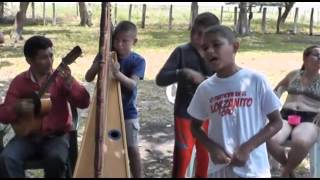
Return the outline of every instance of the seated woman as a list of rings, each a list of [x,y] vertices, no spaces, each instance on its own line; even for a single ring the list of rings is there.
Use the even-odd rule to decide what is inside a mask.
[[[287,91],[288,95],[281,111],[281,114],[283,119],[283,126],[281,130],[267,142],[268,151],[283,167],[281,174],[284,177],[288,177],[292,175],[293,171],[307,155],[311,147],[316,143],[318,135],[318,129],[317,125],[320,120],[320,77],[319,73],[320,65],[320,45],[314,45],[316,46],[311,46],[305,49],[303,55],[303,65],[301,69],[292,71],[276,86],[275,90],[280,99],[283,92]],[[286,158],[284,147],[281,146],[290,136],[292,145],[287,157]]]

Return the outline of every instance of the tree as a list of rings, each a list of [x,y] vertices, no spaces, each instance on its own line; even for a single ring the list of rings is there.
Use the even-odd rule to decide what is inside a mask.
[[[248,34],[248,25],[247,10],[248,10],[247,8],[249,3],[247,2],[240,2],[239,5],[240,10],[239,15],[237,30],[237,31],[240,35],[244,35]]]
[[[89,27],[93,25],[92,22],[91,17],[91,13],[88,13],[88,12],[85,2],[79,2],[79,7],[81,22],[80,20],[80,25],[83,26],[88,25]]]
[[[14,23],[14,27],[11,33],[11,38],[14,38],[16,43],[17,42],[20,40],[23,40],[22,34],[24,22],[26,17],[26,13],[29,3],[30,2],[20,2],[20,5],[19,10],[16,15]]]
[[[283,24],[284,24],[288,15],[293,7],[295,3],[296,2],[283,2],[284,4],[285,10],[280,19],[280,23]]]
[[[193,24],[195,19],[198,14],[198,3],[196,2],[192,2],[191,5],[191,17],[189,26],[189,30],[190,30]]]

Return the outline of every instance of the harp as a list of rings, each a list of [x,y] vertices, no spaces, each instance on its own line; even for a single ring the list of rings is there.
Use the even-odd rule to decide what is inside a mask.
[[[129,163],[127,149],[124,119],[122,106],[121,89],[119,82],[113,79],[109,70],[108,62],[111,60],[117,60],[115,53],[110,54],[110,44],[111,20],[110,16],[111,6],[109,2],[102,2],[101,9],[100,35],[99,48],[103,58],[100,64],[96,89],[91,102],[79,154],[73,177],[78,178],[82,177],[89,178],[122,177],[130,177]]]

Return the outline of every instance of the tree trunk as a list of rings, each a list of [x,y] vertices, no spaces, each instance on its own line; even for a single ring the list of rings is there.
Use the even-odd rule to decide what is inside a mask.
[[[253,5],[249,5],[249,11],[248,24],[248,30],[247,30],[250,34],[251,30],[251,21],[253,17],[252,6]]]
[[[20,2],[20,6],[19,10],[16,15],[14,24],[14,28],[12,32],[11,33],[11,38],[14,38],[16,43],[17,42],[20,40],[23,40],[22,34],[24,22],[25,21],[26,13],[29,3],[30,2]]]
[[[239,15],[238,26],[237,30],[240,35],[246,35],[248,32],[248,25],[247,12],[248,2],[240,2],[239,6],[240,10]]]
[[[291,10],[294,5],[295,2],[285,2],[285,8],[284,12],[281,17],[280,22],[282,24],[284,24],[286,20],[286,19],[289,14]]]
[[[314,8],[311,9],[310,21],[309,30],[309,34],[310,36],[313,35],[313,31],[314,17]]]
[[[0,2],[0,18],[3,18],[4,16],[4,2]]]
[[[198,14],[198,3],[196,2],[192,2],[191,5],[191,15],[190,19],[189,30],[191,30],[192,25],[193,27],[194,20]]]
[[[278,7],[278,16],[276,28],[276,33],[279,34],[280,32],[280,27],[281,23],[280,22],[281,18],[281,14],[282,8],[280,7]]]
[[[88,25],[89,27],[92,26],[91,14],[88,13],[87,8],[85,2],[79,2],[79,8],[81,21],[80,24],[82,26]]]

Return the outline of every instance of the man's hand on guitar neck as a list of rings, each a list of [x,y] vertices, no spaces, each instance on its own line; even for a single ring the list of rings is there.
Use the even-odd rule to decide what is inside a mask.
[[[61,67],[59,70],[59,75],[63,78],[65,83],[65,87],[68,89],[71,89],[71,86],[74,79],[71,74],[71,72],[70,68],[66,65],[62,66]]]
[[[22,100],[18,101],[15,107],[15,110],[19,117],[20,116],[33,116],[34,114],[34,107],[33,100],[31,99],[20,99]]]

